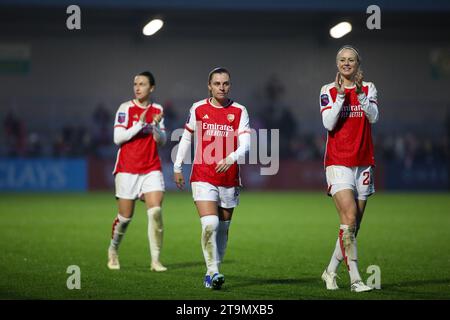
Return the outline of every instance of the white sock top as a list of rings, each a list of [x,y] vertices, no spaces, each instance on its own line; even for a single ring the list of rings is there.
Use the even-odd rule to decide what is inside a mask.
[[[218,216],[214,215],[208,215],[200,218],[202,226],[209,225],[217,225],[219,224],[219,220]]]
[[[132,219],[131,218],[127,218],[123,217],[119,212],[118,214],[118,218],[120,222],[128,222]]]

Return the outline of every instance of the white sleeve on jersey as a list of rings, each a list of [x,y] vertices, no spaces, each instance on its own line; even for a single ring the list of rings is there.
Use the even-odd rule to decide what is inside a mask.
[[[182,166],[183,160],[190,149],[192,138],[192,134],[195,130],[196,127],[195,104],[190,108],[189,116],[185,125],[185,129],[179,143],[175,162],[174,163],[174,173],[182,173]]]
[[[238,130],[238,134],[240,134],[246,132],[250,133],[249,116],[247,111],[245,107],[242,111],[240,121]]]
[[[114,130],[114,143],[119,146],[133,138],[139,131],[141,131],[144,126],[143,122],[137,121],[133,126],[128,129],[126,129],[122,127],[115,127]]]
[[[190,149],[192,138],[192,134],[186,129],[185,129],[179,143],[175,161],[174,164],[174,172],[177,173],[181,173],[182,171],[182,166],[183,160]]]
[[[342,109],[345,98],[345,94],[337,94],[335,102],[333,104],[329,91],[328,86],[323,86],[321,90],[320,97],[320,103],[322,111],[322,119],[324,127],[329,131],[332,131],[336,125],[337,121],[338,121],[341,109]],[[327,94],[329,103],[331,106],[331,108],[323,108],[322,103],[322,96]]]
[[[239,146],[236,151],[233,152],[228,155],[234,162],[242,160],[250,149],[251,143],[251,137],[250,132],[246,132],[244,133],[239,135],[238,138],[239,142]]]
[[[190,110],[189,117],[185,125],[185,126],[191,133],[195,131],[196,129],[196,119],[194,105]]]
[[[364,112],[370,123],[375,123],[378,121],[379,115],[377,103],[378,103],[377,98],[377,91],[374,84],[370,82],[368,84],[368,95],[367,95],[363,92],[358,95],[358,99]]]
[[[133,126],[127,129],[126,126],[129,120],[128,117],[128,109],[125,105],[121,105],[118,110],[116,114],[115,122],[114,127],[114,143],[119,146],[133,138],[145,125],[142,121],[137,121]]]
[[[249,118],[247,110],[244,108],[241,115],[238,131],[238,138],[239,144],[238,149],[228,155],[234,162],[241,160],[245,157],[246,153],[250,150],[251,140]]]

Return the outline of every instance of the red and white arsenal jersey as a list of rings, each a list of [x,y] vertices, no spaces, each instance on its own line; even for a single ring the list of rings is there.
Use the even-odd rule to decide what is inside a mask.
[[[113,174],[121,172],[136,174],[145,174],[154,171],[161,170],[161,162],[158,153],[157,144],[153,136],[152,128],[147,125],[128,141],[122,144],[118,150],[116,163]],[[147,109],[136,105],[133,100],[121,104],[116,114],[114,128],[121,127],[128,129],[138,122],[141,114]],[[147,107],[151,109],[146,113],[146,122],[151,123],[155,114],[161,113],[164,110],[160,104],[152,103]],[[164,130],[164,119],[162,119],[159,124],[161,130]]]
[[[351,88],[345,88],[345,97],[342,108],[340,112],[338,120],[333,130],[328,133],[324,163],[326,167],[332,165],[340,165],[349,167],[375,165],[371,128],[369,121],[361,107],[356,91],[356,87]],[[321,113],[331,108],[336,101],[337,95],[337,91],[334,82],[322,87],[320,98]],[[377,92],[375,86],[370,82],[363,82],[362,89],[371,103],[377,104]]]
[[[218,162],[226,157],[237,149],[238,145],[238,135],[244,133],[250,133],[249,118],[246,108],[238,103],[232,101],[225,107],[220,107],[212,105],[209,99],[205,99],[198,102],[194,103],[190,111],[189,119],[185,126],[188,131],[195,134],[195,155],[191,175],[190,182],[206,182],[216,186],[231,187],[240,186],[239,165],[235,163],[225,172],[221,173],[217,173],[215,169]]]

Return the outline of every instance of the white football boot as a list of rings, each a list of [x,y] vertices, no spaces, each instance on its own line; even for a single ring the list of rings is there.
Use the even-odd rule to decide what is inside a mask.
[[[110,270],[119,270],[120,268],[119,257],[117,251],[113,249],[109,249],[108,252],[108,263],[107,265]]]
[[[162,272],[166,271],[167,269],[166,267],[162,265],[159,261],[155,262],[152,262],[151,265],[151,271]]]
[[[337,274],[334,272],[327,272],[327,269],[325,269],[321,277],[322,279],[326,284],[326,288],[329,290],[335,290],[339,289],[338,284],[337,286],[336,280]]]
[[[367,292],[373,290],[373,288],[368,286],[363,283],[363,281],[359,280],[351,284],[351,291],[354,292]]]

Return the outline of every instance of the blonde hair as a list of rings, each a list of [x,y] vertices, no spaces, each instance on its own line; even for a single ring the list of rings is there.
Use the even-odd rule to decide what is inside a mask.
[[[355,53],[357,59],[358,65],[360,65],[362,60],[358,50],[357,48],[351,45],[343,45],[338,51],[336,56],[336,60],[337,60],[339,55],[342,51],[346,49],[351,50]]]

